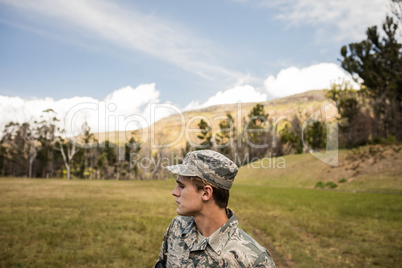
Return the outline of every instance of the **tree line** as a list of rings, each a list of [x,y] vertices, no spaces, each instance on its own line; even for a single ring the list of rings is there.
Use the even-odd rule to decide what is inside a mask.
[[[234,118],[229,113],[219,124],[219,130],[213,133],[210,125],[203,118],[198,122],[199,132],[197,139],[198,143],[192,147],[188,141],[185,147],[180,149],[168,148],[157,149],[151,148],[150,143],[141,143],[134,131],[128,142],[124,144],[116,144],[106,140],[99,143],[86,122],[82,125],[82,134],[79,138],[81,144],[77,144],[75,140],[64,138],[64,131],[56,127],[59,120],[53,110],[50,109],[43,111],[42,120],[36,121],[32,124],[11,122],[6,125],[0,142],[0,176],[47,178],[62,177],[66,178],[101,179],[136,179],[140,180],[151,179],[162,179],[168,176],[163,167],[169,164],[179,164],[189,150],[214,149],[234,160],[240,166],[267,156],[278,156],[292,152],[283,148],[287,141],[284,137],[288,133],[284,131],[277,133],[275,124],[269,117],[262,104],[256,104],[250,111],[247,117],[242,119],[240,132],[236,130]],[[325,137],[314,128],[307,131],[307,140],[321,140]],[[300,125],[300,121],[295,117],[293,121]],[[318,147],[324,148],[325,144],[321,142]],[[314,137],[318,134],[323,137]]]

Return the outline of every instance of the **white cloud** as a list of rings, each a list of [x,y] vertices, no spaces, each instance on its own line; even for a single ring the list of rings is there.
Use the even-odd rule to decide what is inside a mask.
[[[265,101],[267,98],[267,94],[258,92],[255,88],[249,85],[239,85],[225,91],[219,91],[216,95],[209,98],[206,102],[201,104],[197,101],[193,101],[188,105],[186,106],[184,110],[189,110],[198,109],[220,104],[228,104],[240,102],[246,103],[247,102],[254,102]]]
[[[128,86],[119,89],[108,95],[105,99],[99,100],[89,97],[75,97],[66,99],[56,100],[51,98],[39,99],[23,99],[19,97],[12,97],[0,96],[0,114],[2,115],[0,123],[0,128],[2,132],[6,124],[12,121],[20,123],[27,122],[32,123],[36,120],[40,120],[44,110],[49,109],[53,109],[56,113],[57,118],[60,119],[59,128],[67,130],[67,136],[82,134],[80,132],[82,124],[86,121],[91,128],[91,132],[95,133],[122,130],[131,130],[146,127],[163,117],[169,115],[172,111],[168,109],[158,109],[151,120],[151,108],[153,104],[162,106],[167,104],[161,104],[159,100],[159,92],[153,84],[142,84],[135,88]]]
[[[300,69],[293,67],[281,70],[276,77],[270,75],[264,82],[264,86],[269,94],[275,97],[283,97],[316,89],[330,89],[331,83],[343,80],[350,82],[355,89],[359,89],[359,85],[352,80],[351,76],[337,65],[332,63],[321,63],[319,64]]]
[[[60,31],[74,32],[75,35],[79,34],[83,37],[94,37],[121,47],[131,50],[140,51],[175,64],[185,70],[193,72],[207,78],[222,77],[236,79],[243,74],[228,69],[220,65],[216,60],[223,52],[218,50],[212,43],[200,37],[182,25],[150,14],[145,14],[126,6],[120,6],[112,1],[99,0],[95,1],[85,0],[39,0],[35,1],[27,0],[0,0],[0,4],[4,4],[26,14],[25,18],[43,22],[43,24],[57,29],[55,35],[60,35]],[[34,29],[35,32],[43,32],[43,30]],[[11,25],[16,24],[11,21]]]
[[[130,114],[142,112],[150,103],[159,103],[159,98],[160,92],[155,89],[155,84],[154,83],[150,84],[144,84],[140,85],[135,89],[130,86],[123,87],[113,92],[105,97],[104,101],[108,103],[113,103],[117,106],[115,112],[119,114]]]
[[[310,25],[316,27],[315,37],[317,42],[332,42],[334,41],[341,42],[345,40],[354,40],[358,41],[364,38],[366,29],[374,25],[381,25],[386,16],[388,1],[380,0],[356,0],[352,1],[346,0],[328,0],[324,1],[314,0],[261,0],[259,5],[271,8],[278,8],[275,19],[282,21],[289,27],[298,27],[302,25]]]

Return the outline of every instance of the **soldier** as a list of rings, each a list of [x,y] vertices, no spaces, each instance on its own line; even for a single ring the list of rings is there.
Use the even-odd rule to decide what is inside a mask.
[[[253,239],[238,227],[237,217],[233,211],[227,208],[230,188],[238,171],[236,164],[221,154],[211,150],[201,150],[187,153],[182,164],[166,167],[169,171],[177,175],[177,184],[172,193],[176,198],[178,216],[171,222],[165,233],[158,261],[155,267],[276,267],[268,250],[261,246]]]

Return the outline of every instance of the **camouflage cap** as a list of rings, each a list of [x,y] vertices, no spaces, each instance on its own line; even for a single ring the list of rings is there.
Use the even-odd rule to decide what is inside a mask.
[[[235,177],[238,171],[238,168],[234,162],[233,162],[225,156],[217,152],[210,150],[200,150],[198,151],[189,152],[185,157],[182,164],[170,166],[165,167],[170,171],[175,174],[185,176],[195,176],[200,178],[206,181],[219,188],[222,188],[226,190],[230,189],[233,183]]]

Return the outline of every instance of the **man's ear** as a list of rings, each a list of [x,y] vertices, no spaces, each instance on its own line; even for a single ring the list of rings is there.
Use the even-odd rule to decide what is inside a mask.
[[[204,193],[203,191],[202,197],[203,201],[207,201],[211,199],[213,194],[213,189],[210,185],[206,185],[205,187],[204,185]]]

